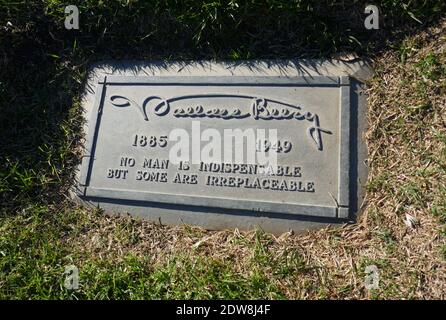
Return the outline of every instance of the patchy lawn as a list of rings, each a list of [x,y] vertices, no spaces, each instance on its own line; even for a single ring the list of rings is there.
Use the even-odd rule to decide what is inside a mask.
[[[317,5],[310,1],[158,1],[140,4],[135,1],[83,1],[81,6],[81,30],[70,32],[63,29],[63,7],[60,1],[36,1],[10,4],[0,0],[0,202],[0,299],[126,299],[211,298],[332,299],[355,298],[384,299],[395,298],[446,299],[446,23],[441,17],[446,5],[439,1],[416,1],[406,6],[400,1],[378,1],[385,22],[379,31],[372,33],[362,28],[363,2],[322,1]],[[370,169],[364,212],[356,224],[336,229],[328,228],[296,235],[286,233],[278,237],[258,231],[210,231],[188,226],[166,227],[126,217],[109,217],[99,211],[76,207],[66,197],[74,166],[78,163],[81,120],[78,99],[83,89],[88,62],[107,58],[172,59],[212,58],[231,59],[286,57],[328,57],[347,51],[374,58],[376,72],[368,87],[369,128],[365,138],[368,144]],[[64,267],[73,264],[80,270],[80,288],[74,292],[64,288]],[[365,289],[365,267],[375,264],[379,271],[379,289]]]

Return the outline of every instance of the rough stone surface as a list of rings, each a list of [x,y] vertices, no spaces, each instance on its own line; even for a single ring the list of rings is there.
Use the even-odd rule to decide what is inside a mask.
[[[366,179],[365,147],[362,141],[365,119],[364,80],[370,76],[370,68],[363,62],[350,63],[334,61],[259,61],[242,63],[223,63],[203,62],[166,64],[159,62],[146,63],[134,62],[98,64],[92,68],[84,100],[86,122],[85,129],[85,149],[74,190],[75,198],[87,205],[99,205],[107,211],[117,213],[128,213],[166,224],[196,224],[212,229],[236,228],[247,229],[258,227],[273,233],[299,230],[356,220],[362,199],[362,187]],[[257,155],[269,147],[267,155],[277,155],[278,171],[273,172],[247,156],[247,144],[240,150],[235,139],[228,147],[225,131],[239,129],[247,135],[254,132]],[[221,136],[221,161],[215,151],[206,158],[205,148],[215,137],[215,132]],[[172,148],[186,148],[188,143],[191,154],[180,164],[169,157]],[[187,133],[190,138],[186,141],[175,139],[175,132]],[[270,137],[268,130],[277,130],[277,141]],[[232,158],[226,157],[225,152],[232,152]]]

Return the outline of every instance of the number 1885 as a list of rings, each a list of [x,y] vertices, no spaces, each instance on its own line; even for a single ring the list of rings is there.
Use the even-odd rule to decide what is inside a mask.
[[[162,147],[162,148],[167,146],[167,136],[158,136],[160,137],[154,136],[150,136],[134,134],[132,146],[139,147]]]

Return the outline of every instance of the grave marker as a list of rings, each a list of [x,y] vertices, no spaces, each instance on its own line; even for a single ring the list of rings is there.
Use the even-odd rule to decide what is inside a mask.
[[[363,78],[368,76],[369,70],[363,63],[331,65],[327,62],[315,67],[311,64],[301,63],[297,69],[295,64],[285,63],[285,67],[258,61],[254,66],[241,64],[228,69],[227,65],[214,63],[160,66],[155,64],[95,68],[89,85],[94,89],[85,97],[86,120],[85,153],[80,166],[75,194],[82,202],[98,205],[111,212],[128,213],[163,223],[173,224],[184,223],[201,225],[210,229],[237,228],[247,229],[259,226],[265,230],[277,233],[291,229],[296,231],[319,225],[343,223],[354,218],[357,213],[366,169],[363,164],[365,149],[360,139],[363,129],[365,100],[361,92]]]

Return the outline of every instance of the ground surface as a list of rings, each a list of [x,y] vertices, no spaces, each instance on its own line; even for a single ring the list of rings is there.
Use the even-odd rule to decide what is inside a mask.
[[[446,23],[442,18],[446,5],[439,1],[412,1],[408,6],[399,1],[376,1],[382,12],[381,30],[365,31],[362,25],[364,2],[320,1],[317,6],[311,1],[157,1],[141,4],[136,1],[83,1],[81,6],[81,30],[69,32],[63,28],[63,4],[59,1],[37,1],[10,3],[0,0],[0,215],[0,299],[88,298],[93,299],[162,298],[446,298]],[[78,100],[83,88],[88,63],[106,58],[177,59],[205,58],[234,59],[286,57],[329,57],[347,52],[371,57],[375,62],[376,74],[369,84],[369,129],[366,135],[369,151],[370,172],[364,213],[356,224],[337,229],[326,229],[298,235],[284,234],[278,238],[262,232],[210,231],[188,226],[166,227],[124,217],[107,217],[100,212],[77,207],[65,198],[79,152],[81,119]],[[80,288],[73,292],[64,287],[64,267],[73,264],[80,270]],[[370,291],[365,288],[365,267],[375,264],[379,272],[379,287]]]

